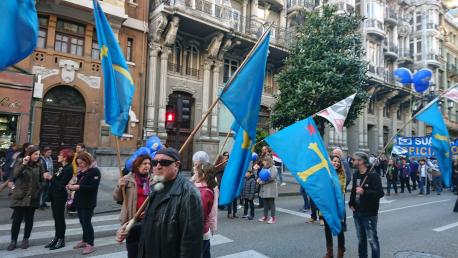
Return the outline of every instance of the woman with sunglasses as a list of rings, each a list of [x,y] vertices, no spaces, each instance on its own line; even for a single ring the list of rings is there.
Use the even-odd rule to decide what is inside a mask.
[[[66,186],[73,177],[73,171],[72,162],[74,157],[74,153],[72,149],[64,149],[59,152],[58,158],[58,162],[62,165],[54,175],[49,175],[46,179],[51,181],[49,193],[50,198],[53,217],[55,225],[55,235],[53,240],[44,247],[52,250],[63,248],[65,245],[65,233],[66,229],[65,218],[65,206],[67,199],[67,193]]]
[[[123,177],[119,179],[117,187],[113,190],[113,197],[115,201],[122,202],[122,206],[120,216],[121,225],[122,225],[131,220],[134,216],[137,210],[139,209],[146,199],[150,192],[150,181],[151,159],[150,155],[142,155],[137,157],[133,163],[132,171]],[[138,258],[138,245],[141,233],[141,222],[134,225],[126,239],[126,246],[129,258]],[[123,198],[123,190],[125,193],[125,201]]]
[[[331,160],[332,164],[336,171],[338,175],[340,185],[341,185],[343,197],[345,193],[346,179],[346,174],[344,170],[339,156],[331,156]],[[327,250],[326,254],[323,258],[330,258],[334,257],[333,254],[333,237],[329,225],[324,218],[324,225],[326,241],[326,246]],[[338,235],[338,247],[337,258],[343,258],[345,250],[345,242],[344,233],[346,230],[345,221],[342,221],[342,229]]]

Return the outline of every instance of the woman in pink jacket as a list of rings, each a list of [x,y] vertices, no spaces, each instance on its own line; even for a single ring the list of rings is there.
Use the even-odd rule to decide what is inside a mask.
[[[199,189],[201,197],[203,210],[203,230],[204,234],[203,237],[202,258],[210,258],[210,237],[215,233],[217,224],[217,209],[218,191],[217,184],[215,178],[215,171],[214,166],[207,162],[205,162],[194,167],[195,177],[195,186]]]

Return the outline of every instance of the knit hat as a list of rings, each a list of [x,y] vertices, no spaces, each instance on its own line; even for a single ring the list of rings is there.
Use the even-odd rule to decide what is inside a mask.
[[[163,154],[168,156],[172,158],[176,161],[180,161],[180,155],[178,151],[174,148],[170,147],[166,148],[162,148],[156,152],[156,156],[158,154]]]

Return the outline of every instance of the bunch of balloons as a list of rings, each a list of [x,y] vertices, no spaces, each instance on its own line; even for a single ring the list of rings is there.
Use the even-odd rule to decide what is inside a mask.
[[[419,93],[426,91],[429,88],[431,79],[433,75],[432,71],[429,69],[424,68],[418,71],[413,75],[412,74],[410,70],[406,68],[399,68],[394,71],[394,76],[396,80],[403,84],[406,84],[413,83],[415,90]]]
[[[145,146],[139,148],[127,159],[125,163],[125,167],[130,171],[132,170],[133,163],[138,156],[146,155],[150,155],[152,159],[153,158],[155,157],[157,151],[161,149],[163,146],[160,141],[160,139],[156,136],[151,136],[151,137],[147,139]]]
[[[271,177],[270,170],[266,168],[263,168],[259,173],[259,177],[261,181],[265,182],[269,181]]]

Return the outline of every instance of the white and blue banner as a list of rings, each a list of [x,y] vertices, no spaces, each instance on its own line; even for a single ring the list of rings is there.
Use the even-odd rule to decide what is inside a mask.
[[[401,155],[411,157],[430,157],[435,156],[434,151],[431,145],[431,140],[432,142],[431,136],[419,137],[409,137],[397,136],[394,141],[393,149],[391,154]],[[451,152],[453,156],[458,156],[458,141],[450,141]]]

